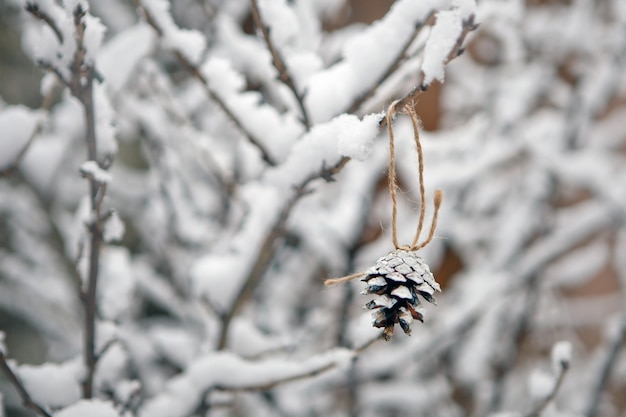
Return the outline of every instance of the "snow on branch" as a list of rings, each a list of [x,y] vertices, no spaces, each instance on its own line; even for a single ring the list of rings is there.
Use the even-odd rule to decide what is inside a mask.
[[[190,364],[184,373],[177,376],[170,381],[165,392],[149,399],[139,412],[139,416],[168,417],[182,417],[187,415],[195,409],[206,394],[210,389],[233,390],[266,390],[276,385],[311,377],[334,368],[347,366],[352,361],[353,355],[352,351],[338,349],[322,355],[312,357],[302,360],[268,359],[254,362],[242,359],[231,353],[212,353],[198,359]]]

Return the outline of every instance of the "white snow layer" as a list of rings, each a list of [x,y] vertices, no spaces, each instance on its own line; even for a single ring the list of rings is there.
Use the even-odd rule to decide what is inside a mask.
[[[55,413],[55,417],[84,417],[88,416],[91,417],[121,417],[115,409],[112,403],[98,399],[83,400],[83,399]]]
[[[562,368],[567,367],[571,361],[572,355],[572,344],[568,341],[560,341],[553,346],[551,353],[551,359],[553,368],[557,373],[562,371]]]
[[[338,142],[339,154],[345,156],[361,161],[365,160],[369,154],[374,140],[378,132],[378,123],[383,114],[371,114],[364,117],[362,121],[350,119],[345,119],[346,125],[342,127],[338,135]]]
[[[194,361],[182,374],[170,379],[164,392],[148,400],[139,410],[138,417],[182,417],[190,414],[197,406],[205,392],[212,387],[219,387],[225,389],[237,389],[269,387],[279,382],[318,372],[335,367],[344,367],[349,365],[353,357],[353,352],[345,349],[336,349],[325,354],[311,357],[305,360],[281,359],[270,359],[259,361],[248,361],[228,352],[211,353]]]
[[[534,370],[531,374],[528,381],[529,387],[529,392],[532,398],[537,400],[544,399],[550,394],[554,387],[555,379],[553,375],[549,374],[544,371],[538,370]]]
[[[70,361],[62,364],[50,363],[45,363],[41,365],[29,365],[25,364],[18,367],[17,373],[34,401],[50,407],[63,407],[78,401],[81,397],[81,392],[80,381],[82,378],[83,365],[78,361]]]
[[[80,170],[81,174],[88,177],[92,177],[95,181],[101,184],[107,184],[113,179],[110,173],[100,167],[96,161],[91,160],[85,162],[80,166]]]
[[[170,13],[170,2],[166,0],[143,0],[142,4],[145,9],[156,22],[161,31],[162,43],[166,48],[179,52],[191,63],[195,65],[199,64],[206,45],[206,41],[203,35],[198,31],[194,30],[180,29],[174,21]]]
[[[40,118],[36,113],[23,106],[14,106],[4,109],[0,114],[0,170],[6,168],[15,162],[19,154],[24,150],[33,134],[36,131]]]
[[[107,87],[112,94],[118,93],[125,85],[140,61],[152,51],[156,37],[154,32],[147,24],[138,24],[116,35],[102,47],[98,56],[98,69],[104,77]]]
[[[108,243],[113,242],[119,241],[123,238],[125,231],[125,226],[123,222],[119,217],[117,211],[113,211],[111,215],[108,219],[105,224],[103,235],[104,240]]]
[[[314,123],[324,122],[345,111],[356,97],[374,85],[398,54],[403,44],[412,36],[416,26],[424,21],[432,11],[449,7],[451,1],[445,0],[400,0],[395,2],[386,16],[350,39],[343,48],[343,61],[313,75],[308,81],[306,103]]]
[[[422,70],[424,74],[423,84],[428,85],[434,80],[443,81],[445,72],[444,70],[447,59],[462,31],[462,15],[460,10],[454,10],[442,11],[437,14],[436,22],[430,33],[430,35],[425,47],[424,58],[422,65]]]

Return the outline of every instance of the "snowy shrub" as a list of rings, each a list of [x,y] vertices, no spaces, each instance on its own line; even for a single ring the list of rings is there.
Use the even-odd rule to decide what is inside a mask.
[[[19,9],[23,49],[42,72],[40,109],[0,103],[0,312],[8,320],[32,328],[44,350],[40,363],[19,363],[14,358],[33,346],[12,343],[14,332],[0,333],[0,415],[18,416],[26,409],[45,417],[328,416],[616,416],[625,413],[626,361],[621,350],[626,335],[626,6],[623,0],[590,1],[452,0],[397,0],[383,17],[368,26],[345,18],[350,8],[343,0],[168,0],[102,1],[9,0],[5,7]],[[444,194],[435,240],[419,251],[443,289],[409,338],[399,331],[386,343],[372,323],[360,279],[325,288],[324,279],[366,270],[394,248],[393,241],[411,242],[423,203],[428,226],[435,211],[429,203],[439,188]],[[406,112],[435,88],[441,84],[439,130],[420,132],[425,159],[421,179],[411,118],[398,114],[393,123],[398,184],[397,229],[393,227],[387,181],[390,147],[385,116],[391,102]]]

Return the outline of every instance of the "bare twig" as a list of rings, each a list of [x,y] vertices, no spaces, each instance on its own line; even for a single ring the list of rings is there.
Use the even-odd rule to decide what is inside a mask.
[[[5,353],[0,348],[0,367],[4,372],[11,383],[15,388],[20,396],[25,407],[44,417],[52,417],[52,414],[50,413],[32,399],[30,395],[19,378],[8,364]]]
[[[304,95],[299,92],[280,52],[276,47],[273,42],[270,35],[270,28],[266,25],[261,17],[257,0],[250,0],[251,6],[252,16],[256,26],[260,30],[262,34],[268,49],[272,57],[272,62],[274,66],[278,71],[279,79],[282,82],[293,92],[301,112],[302,117],[302,121],[307,131],[310,129],[311,125],[309,116],[304,103]]]
[[[350,113],[354,113],[358,112],[362,105],[375,94],[379,86],[385,82],[391,75],[393,75],[407,57],[407,53],[410,47],[417,37],[425,25],[433,15],[435,11],[431,11],[422,22],[420,22],[416,25],[412,34],[406,41],[396,57],[389,65],[386,70],[373,85],[372,85],[363,93],[355,99],[346,112]]]
[[[179,51],[175,50],[173,54],[186,71],[200,82],[203,86],[210,99],[215,102],[235,125],[237,128],[248,140],[252,144],[260,151],[262,159],[269,165],[275,166],[276,162],[261,141],[243,125],[242,121],[236,116],[234,112],[218,94],[211,88],[207,79],[201,72],[197,66],[191,62]],[[163,31],[154,18],[146,9],[141,6],[140,0],[136,0],[137,7],[141,7],[142,11],[148,24],[156,31],[159,36],[163,36]]]
[[[556,397],[564,379],[567,372],[569,368],[569,362],[560,362],[559,373],[550,393],[534,408],[528,413],[523,417],[539,417],[545,409]]]
[[[60,43],[63,43],[64,40],[63,35],[56,23],[48,14],[40,9],[38,4],[34,2],[27,2],[25,6],[25,10],[38,19],[42,21],[48,25],[52,30]]]

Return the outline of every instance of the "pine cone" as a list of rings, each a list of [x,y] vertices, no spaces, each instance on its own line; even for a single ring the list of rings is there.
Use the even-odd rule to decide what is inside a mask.
[[[374,327],[384,328],[383,339],[389,341],[393,333],[395,324],[399,323],[402,329],[406,334],[410,335],[411,331],[410,325],[414,319],[423,322],[423,316],[418,295],[434,305],[435,301],[433,297],[434,291],[441,291],[440,287],[424,260],[414,251],[397,249],[380,258],[373,267],[366,271],[366,276],[361,280],[366,282],[367,286],[362,294],[375,294],[379,296],[365,305],[366,308],[376,310],[372,315]]]

